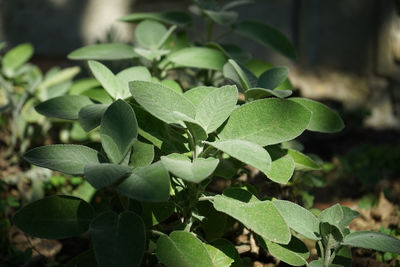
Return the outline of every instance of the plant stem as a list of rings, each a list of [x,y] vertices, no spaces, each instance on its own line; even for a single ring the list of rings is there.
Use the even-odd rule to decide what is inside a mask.
[[[325,250],[325,251],[324,255],[325,253],[324,264],[325,266],[328,267],[330,260],[331,256],[330,253],[330,249],[328,245]]]
[[[204,196],[202,197],[201,197],[197,200],[200,201],[213,201],[214,200],[214,196]]]
[[[199,154],[199,157],[206,157],[208,154],[213,148],[212,146],[209,146]]]
[[[162,236],[168,236],[164,233],[156,230],[149,230],[150,233],[155,235]]]
[[[321,241],[316,242],[318,243],[318,246],[321,254],[321,258],[324,259],[325,258],[324,249]]]

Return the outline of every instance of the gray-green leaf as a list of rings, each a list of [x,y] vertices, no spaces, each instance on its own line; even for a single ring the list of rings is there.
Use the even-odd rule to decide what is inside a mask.
[[[379,251],[400,254],[400,240],[392,236],[387,235],[382,233],[370,231],[360,231],[351,233],[344,238],[342,245],[346,245],[363,248],[376,250]]]
[[[92,105],[86,106],[79,110],[78,119],[79,124],[80,124],[85,131],[88,132],[92,130],[101,124],[101,120],[105,111],[106,111],[109,106],[110,105],[102,104],[96,104]]]
[[[134,51],[132,46],[118,43],[107,43],[103,44],[97,44],[83,47],[73,51],[68,56],[69,59],[74,60],[117,60],[130,59],[138,57],[138,56]]]
[[[135,114],[131,106],[123,100],[119,99],[108,107],[102,118],[100,129],[101,142],[104,149],[111,161],[115,163],[120,163],[125,157],[131,148],[135,139],[137,138],[138,132],[138,126]]]
[[[238,139],[250,141],[263,146],[274,144],[293,139],[301,134],[305,130],[309,123],[311,116],[311,112],[303,106],[292,101],[281,99],[271,98],[267,99],[257,100],[243,105],[233,111],[225,126],[219,135],[222,140],[231,139]]]
[[[168,56],[168,60],[176,64],[180,67],[189,67],[205,69],[217,70],[221,71],[223,67],[227,60],[226,56],[221,52],[215,49],[204,47],[187,47],[189,48],[184,48],[178,51],[174,52]]]
[[[143,20],[148,19],[156,20],[162,22],[170,24],[175,24],[180,26],[184,26],[191,23],[192,21],[191,17],[185,12],[177,11],[166,11],[168,12],[157,13],[153,13],[149,12],[145,13],[135,13],[124,16],[119,19],[119,21],[128,22],[134,22]]]
[[[140,66],[135,66],[123,70],[116,75],[117,78],[120,84],[121,91],[122,93],[121,98],[125,99],[131,96],[129,88],[129,82],[136,80],[145,81],[151,81],[151,75],[149,71],[146,67]]]
[[[87,181],[96,189],[100,189],[104,187],[109,186],[115,183],[130,172],[131,168],[127,166],[123,165],[113,164],[109,163],[97,164],[90,163],[85,166],[84,171],[85,176]]]
[[[88,63],[90,69],[97,80],[102,84],[103,88],[107,91],[109,95],[115,99],[122,98],[124,94],[122,93],[122,89],[120,88],[120,84],[118,80],[114,74],[107,67],[101,63],[96,61],[89,61]]]
[[[53,145],[37,147],[26,152],[23,156],[23,158],[32,164],[42,167],[61,172],[68,174],[77,175],[82,175],[84,172],[84,168],[86,164],[93,163],[99,163],[104,161],[104,158],[95,150],[85,146],[77,145],[66,144],[64,145]]]
[[[206,158],[208,159],[200,158],[193,159],[193,163],[186,155],[174,153],[167,156],[162,156],[161,160],[166,169],[170,172],[178,177],[190,182],[199,183],[211,175],[214,171],[218,165],[219,160],[214,158]]]
[[[9,77],[13,76],[17,68],[18,68],[28,61],[32,56],[34,51],[34,49],[32,45],[28,43],[24,43],[17,46],[12,49],[5,54],[2,60],[2,69],[5,75]]]
[[[323,104],[313,100],[302,98],[290,98],[290,100],[298,103],[309,109],[312,113],[310,124],[308,125],[307,129],[311,131],[322,132],[336,132],[341,131],[344,127],[343,121],[337,113],[327,106]]]
[[[83,108],[89,105],[93,105],[93,103],[89,97],[80,95],[64,95],[66,96],[61,96],[50,99],[41,103],[34,108],[39,113],[45,116],[55,118],[71,120],[77,120],[79,116],[79,111]]]
[[[263,73],[261,75],[258,80],[257,85],[257,87],[259,87],[267,89],[274,89],[276,88],[286,80],[288,75],[289,71],[287,67],[274,67],[267,70]]]
[[[119,214],[109,211],[96,216],[90,225],[90,231],[92,239],[95,256],[99,267],[127,267],[140,266],[145,249],[146,241],[145,227],[142,218],[129,210]]]
[[[162,24],[154,20],[144,20],[137,25],[135,29],[135,39],[141,47],[146,48],[155,49],[159,48],[160,42],[163,37],[167,32],[167,31],[166,27]]]
[[[35,237],[50,239],[58,239],[72,237],[80,235],[88,230],[90,222],[94,216],[94,212],[91,206],[81,199],[70,196],[54,195],[34,202],[27,205],[21,209],[14,215],[13,220],[17,227],[26,233]]]
[[[119,185],[116,189],[121,194],[126,196],[140,201],[153,202],[164,202],[169,199],[170,185],[170,180],[168,172],[160,161],[159,161],[148,166],[141,168],[137,168],[133,170],[132,174]]]
[[[293,159],[296,165],[296,170],[318,170],[321,168],[320,167],[316,162],[306,155],[296,150],[288,149],[288,153]]]
[[[131,156],[129,165],[135,167],[144,167],[151,164],[154,158],[154,145],[150,144],[136,140],[135,140],[133,144]]]
[[[293,174],[295,168],[295,164],[293,158],[284,151],[274,146],[266,148],[271,157],[272,161],[270,170],[266,173],[267,177],[273,181],[278,183],[285,184],[289,181]]]

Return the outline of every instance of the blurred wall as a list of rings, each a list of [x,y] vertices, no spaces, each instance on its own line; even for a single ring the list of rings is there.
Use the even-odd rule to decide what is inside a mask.
[[[332,99],[340,101],[350,110],[365,106],[372,112],[366,121],[367,125],[379,128],[400,128],[400,29],[399,0],[256,0],[254,4],[237,8],[241,18],[259,20],[277,27],[292,40],[298,51],[298,62],[292,62],[263,47],[236,37],[229,37],[226,41],[238,42],[249,50],[253,55],[279,65],[290,65],[290,76],[295,86],[301,89],[302,94],[307,97]],[[190,1],[186,0],[63,0],[0,0],[0,40],[6,40],[13,45],[27,41],[35,44],[36,54],[45,57],[59,57],[64,58],[67,53],[83,45],[113,39],[128,42],[133,40],[132,25],[116,22],[117,17],[136,11],[186,10]],[[196,28],[203,27],[196,24]]]

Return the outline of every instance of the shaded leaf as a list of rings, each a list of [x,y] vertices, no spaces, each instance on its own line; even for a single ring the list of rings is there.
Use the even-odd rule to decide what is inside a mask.
[[[213,266],[224,267],[229,267],[234,260],[227,255],[222,251],[215,247],[211,245],[206,243],[204,245],[207,250],[213,264]]]
[[[110,105],[102,104],[95,104],[93,105],[89,105],[84,107],[80,109],[78,116],[78,121],[79,123],[86,132],[88,132],[99,126],[101,123],[102,116],[109,106]]]
[[[169,218],[173,213],[175,209],[175,206],[173,202],[162,202],[160,203],[142,203],[143,212],[142,215],[144,221],[146,226],[150,227],[158,224]]]
[[[70,196],[55,195],[38,200],[29,204],[17,211],[13,218],[13,222],[24,232],[35,237],[50,239],[57,239],[73,237],[80,235],[88,230],[90,221],[91,221],[94,215],[94,211],[90,205],[84,201],[78,198]]]
[[[119,19],[119,21],[128,22],[134,22],[149,19],[155,20],[170,24],[175,24],[180,26],[184,26],[191,23],[192,21],[191,17],[185,12],[177,11],[167,11],[169,12],[155,13],[150,13],[152,12],[144,13],[135,13],[124,16]]]
[[[344,238],[342,245],[346,245],[363,248],[376,250],[378,251],[395,253],[400,255],[400,240],[392,236],[384,234],[379,232],[367,231],[360,231],[351,233]]]
[[[133,144],[131,156],[129,165],[135,167],[144,167],[151,164],[154,158],[154,146],[150,144],[135,140]]]
[[[273,67],[263,72],[259,78],[257,83],[257,87],[259,87],[267,89],[274,89],[276,88],[286,80],[289,72],[289,69],[286,67]]]
[[[132,46],[119,43],[107,43],[103,44],[98,44],[86,46],[75,50],[66,56],[72,60],[117,60],[130,59],[138,57],[138,56],[134,51]]]
[[[15,73],[17,69],[18,68],[28,61],[32,56],[34,51],[34,49],[32,45],[28,43],[23,43],[13,48],[4,55],[2,59],[2,69],[5,75],[9,77],[12,77]]]
[[[86,106],[93,105],[93,102],[87,96],[77,95],[64,95],[66,96],[61,96],[50,99],[41,103],[35,107],[36,111],[41,114],[48,117],[63,119],[72,120],[77,120],[79,116],[79,111]]]
[[[230,25],[236,21],[238,17],[238,16],[237,12],[229,11],[220,11],[206,10],[202,10],[204,14],[210,18],[213,21],[218,24],[225,26]]]
[[[292,95],[292,91],[290,90],[275,90],[260,88],[251,88],[245,92],[246,99],[254,99],[252,100],[264,98],[272,95],[273,96],[280,98],[284,98],[289,96]]]
[[[294,173],[295,165],[293,158],[284,151],[276,147],[267,147],[267,150],[270,155],[272,160],[271,167],[266,174],[268,178],[277,183],[286,184],[290,179]]]
[[[136,26],[135,31],[135,39],[141,47],[146,48],[155,49],[159,48],[160,44],[160,42],[163,37],[167,32],[167,31],[166,27],[162,24],[154,20],[145,20],[143,21],[142,21]]]
[[[318,170],[322,168],[316,163],[316,162],[306,155],[296,150],[288,149],[288,153],[293,159],[296,165],[296,170]]]
[[[94,188],[99,189],[113,184],[120,180],[120,179],[130,173],[131,169],[130,167],[122,165],[106,163],[100,164],[96,164],[90,163],[85,166],[84,171],[86,179]]]
[[[92,239],[94,252],[97,260],[98,266],[103,267],[125,267],[140,266],[145,249],[146,241],[145,227],[141,217],[130,211],[126,211],[118,215],[112,211],[108,211],[97,216],[90,225],[90,231]]]

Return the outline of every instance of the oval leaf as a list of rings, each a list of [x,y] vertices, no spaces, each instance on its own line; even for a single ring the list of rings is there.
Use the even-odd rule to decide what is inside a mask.
[[[196,108],[196,113],[195,120],[199,122],[203,126],[204,126],[207,133],[210,133],[216,130],[229,116],[235,107],[238,97],[238,91],[236,86],[224,86],[211,92],[205,97],[203,99]]]
[[[84,168],[86,164],[93,163],[99,163],[105,159],[95,150],[85,146],[77,145],[66,144],[64,145],[52,145],[37,147],[26,152],[23,156],[23,158],[32,164],[42,167],[72,175],[80,175],[84,173]]]
[[[29,204],[21,209],[14,215],[13,220],[17,227],[28,234],[38,238],[55,239],[67,238],[80,235],[88,230],[90,222],[93,218],[94,212],[91,206],[81,199],[70,196],[55,195],[38,200]]]
[[[178,66],[198,68],[205,69],[217,70],[221,71],[223,67],[227,60],[226,56],[221,52],[215,49],[204,47],[187,47],[189,48],[184,48],[178,51],[173,53],[168,56],[168,60],[178,65]]]
[[[2,68],[5,75],[9,77],[12,77],[17,68],[18,68],[25,63],[32,57],[34,50],[33,46],[32,45],[28,43],[24,43],[17,46],[12,49],[6,53],[2,59]]]
[[[156,255],[160,262],[169,267],[211,267],[215,266],[212,261],[208,252],[203,243],[192,234],[188,232],[182,231],[174,231],[168,236],[164,235],[159,238],[157,242]]]
[[[90,231],[93,243],[93,246],[97,262],[100,267],[126,267],[141,266],[141,263],[145,248],[146,242],[145,226],[141,217],[130,211],[126,211],[118,215],[112,211],[108,211],[97,216],[90,225]]]
[[[289,71],[287,67],[274,67],[267,70],[263,73],[261,75],[258,80],[257,85],[257,87],[259,87],[267,89],[274,89],[276,88],[286,80],[288,75]]]
[[[108,43],[104,44],[97,44],[83,47],[73,51],[68,56],[69,59],[74,60],[115,60],[130,59],[138,57],[138,56],[134,51],[132,46],[118,43]]]
[[[224,152],[232,157],[237,159],[258,169],[264,173],[267,174],[271,166],[271,160],[270,156],[266,150],[262,147],[254,143],[242,140],[224,140],[226,141],[208,142],[204,142]]]
[[[292,95],[292,91],[290,90],[275,90],[260,88],[251,88],[245,92],[246,99],[259,99],[267,97],[272,95],[273,96],[280,98],[284,98],[289,96]]]
[[[184,26],[191,23],[192,21],[191,17],[185,12],[177,11],[167,11],[169,12],[155,13],[150,13],[152,12],[144,13],[136,13],[127,15],[120,18],[119,21],[128,22],[134,22],[149,19],[160,21],[165,23],[174,24],[181,26]]]
[[[176,111],[184,114],[191,118],[195,118],[195,109],[192,103],[181,94],[177,92],[170,88],[158,83],[147,82],[143,81],[134,81],[130,83],[130,89],[133,96],[138,103],[145,109],[154,116],[163,121],[167,123],[179,123],[181,120],[177,120],[175,114],[174,116],[174,111]]]
[[[166,27],[162,24],[156,21],[152,20],[144,20],[137,25],[135,29],[135,39],[136,41],[139,45],[140,46],[144,48],[157,49],[161,40],[163,37],[167,32],[167,31]]]
[[[244,37],[257,42],[264,46],[273,48],[273,49],[291,59],[296,60],[296,54],[295,49],[291,43],[286,36],[276,29],[266,24],[260,22],[252,21],[244,21],[236,23],[232,26],[234,32]]]
[[[320,167],[316,162],[306,155],[296,150],[289,149],[288,152],[288,153],[293,159],[296,165],[296,170],[318,170],[321,168]]]
[[[222,140],[231,139],[238,139],[250,141],[262,146],[274,144],[293,139],[301,134],[307,127],[311,117],[311,112],[299,104],[287,100],[271,98],[267,99],[257,100],[243,105],[233,111],[227,123],[219,135]]]
[[[311,212],[300,206],[294,203],[289,201],[279,200],[273,200],[272,202],[284,219],[290,228],[308,238],[314,240],[319,240],[319,221]]]
[[[272,203],[271,201],[254,201],[246,203],[223,195],[217,195],[214,199],[214,208],[218,211],[225,213],[239,221],[247,228],[253,231],[264,238],[273,242],[284,244],[288,244],[291,238],[291,234],[289,228],[279,212]]]
[[[131,96],[129,88],[129,82],[136,80],[145,81],[151,81],[151,75],[148,69],[142,66],[135,66],[125,69],[117,74],[116,76],[120,83],[120,87],[122,91],[122,97],[120,97],[124,99],[130,96]]]
[[[190,182],[199,183],[211,175],[214,171],[218,165],[219,160],[214,158],[206,158],[208,159],[200,158],[193,159],[193,163],[186,155],[174,153],[167,156],[160,157],[165,168],[170,172],[178,177]]]
[[[129,165],[135,167],[144,167],[151,164],[154,158],[154,146],[150,144],[136,140],[133,144],[132,152]]]
[[[101,142],[104,149],[111,161],[115,163],[120,163],[125,157],[131,148],[135,139],[137,138],[138,132],[138,126],[135,114],[131,106],[123,100],[118,100],[110,105],[105,112],[101,121],[100,132]]]
[[[68,95],[64,96],[61,96],[50,99],[41,103],[34,108],[39,113],[45,116],[55,118],[71,120],[77,120],[79,117],[79,112],[82,108],[93,104],[89,97],[80,95]]]
[[[101,124],[101,120],[104,113],[109,106],[110,105],[102,104],[96,104],[92,105],[86,106],[80,109],[78,116],[78,121],[79,123],[86,132],[88,132],[99,126]]]
[[[168,172],[160,161],[148,166],[141,168],[134,169],[131,175],[121,183],[121,184],[117,186],[116,190],[120,193],[126,196],[140,201],[153,202],[164,202],[169,199],[170,185],[170,181]]]
[[[103,88],[107,91],[109,95],[115,99],[120,98],[123,96],[122,89],[120,88],[120,84],[116,77],[106,66],[99,62],[95,61],[89,61],[88,63],[90,69],[97,80],[102,84]]]
[[[203,100],[208,95],[215,90],[217,90],[217,88],[216,87],[206,86],[198,86],[200,87],[191,88],[191,89],[184,92],[184,96],[189,100],[192,102],[196,109]]]
[[[84,172],[86,179],[94,188],[99,189],[114,184],[131,171],[130,167],[122,165],[105,163],[101,164],[96,164],[90,163],[85,166]]]
[[[309,109],[312,113],[311,121],[307,128],[307,129],[311,131],[322,132],[336,132],[340,131],[344,128],[344,124],[342,120],[338,114],[327,106],[323,104],[313,100],[302,98],[290,98],[290,100],[300,104]]]
[[[274,147],[270,147],[266,149],[270,155],[272,160],[271,164],[271,168],[269,170],[266,174],[268,178],[277,183],[286,184],[290,179],[294,173],[295,165],[293,158],[284,151],[278,148]]]
[[[382,233],[370,231],[360,231],[351,233],[344,238],[342,245],[346,245],[363,248],[376,250],[379,251],[400,254],[400,240],[392,236],[387,235]]]

